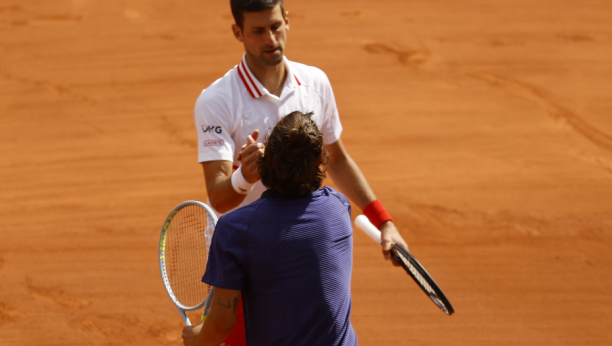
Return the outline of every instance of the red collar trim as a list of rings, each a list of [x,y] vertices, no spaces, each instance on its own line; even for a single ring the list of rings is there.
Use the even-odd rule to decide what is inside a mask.
[[[292,75],[295,80],[295,83],[291,82],[291,83],[294,87],[301,86],[302,84],[296,73],[296,72],[293,65],[292,67],[292,62],[290,61],[285,57],[284,56],[284,60],[287,71],[289,75]]]
[[[237,67],[237,71],[245,86],[250,95],[254,98],[258,98],[262,96],[262,94],[257,85],[253,80],[249,71],[246,64],[243,59]]]
[[[242,69],[246,75],[250,84],[255,91],[257,95],[257,97],[261,97],[263,95],[262,94],[256,84],[251,77],[250,71],[247,69],[247,65],[244,62],[244,61],[245,60],[241,61],[241,65]]]
[[[262,96],[262,92],[254,81],[249,70],[245,61],[246,58],[244,58],[237,67],[237,71],[245,87],[253,99],[254,98],[258,98]],[[301,82],[295,73],[287,71],[292,74],[298,86],[301,86]],[[288,68],[288,62],[285,57],[285,63]]]
[[[239,75],[243,82],[246,88],[250,95],[254,98],[256,98],[253,93],[251,89],[245,79],[241,71],[240,66],[238,66],[237,70]]]

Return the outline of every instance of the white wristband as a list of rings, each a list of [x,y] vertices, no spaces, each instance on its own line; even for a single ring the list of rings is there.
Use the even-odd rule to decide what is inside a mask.
[[[247,182],[242,173],[241,166],[242,168],[241,164],[236,171],[234,171],[231,177],[231,184],[234,189],[237,193],[245,195],[249,193],[253,187],[254,184]]]

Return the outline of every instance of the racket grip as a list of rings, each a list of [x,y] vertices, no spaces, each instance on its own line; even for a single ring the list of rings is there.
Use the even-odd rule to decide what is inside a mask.
[[[360,215],[355,218],[355,225],[363,231],[373,240],[378,244],[381,244],[381,233],[369,220],[365,215]]]
[[[182,318],[183,319],[186,326],[191,326],[191,323],[185,312],[180,308],[177,305],[177,308]]]

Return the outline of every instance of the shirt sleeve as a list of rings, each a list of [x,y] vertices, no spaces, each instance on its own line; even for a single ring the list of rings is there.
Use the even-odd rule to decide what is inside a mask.
[[[238,220],[231,220],[226,216],[220,218],[215,230],[210,248],[206,271],[202,279],[202,281],[212,286],[236,290],[242,290],[246,273],[246,225]]]
[[[194,111],[194,117],[198,140],[198,162],[223,160],[233,162],[234,158],[235,144],[231,136],[232,124],[232,119],[229,108],[221,96],[204,90],[198,99]]]
[[[328,77],[323,72],[324,78],[323,88],[324,104],[324,109],[323,126],[319,129],[324,135],[324,144],[332,144],[339,140],[343,129],[340,120],[334,94]]]

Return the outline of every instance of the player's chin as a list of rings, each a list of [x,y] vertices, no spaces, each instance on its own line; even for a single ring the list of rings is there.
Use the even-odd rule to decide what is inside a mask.
[[[272,50],[268,51],[263,51],[262,54],[262,59],[265,64],[269,66],[275,66],[282,62],[283,60],[283,50],[279,48],[279,49]]]

